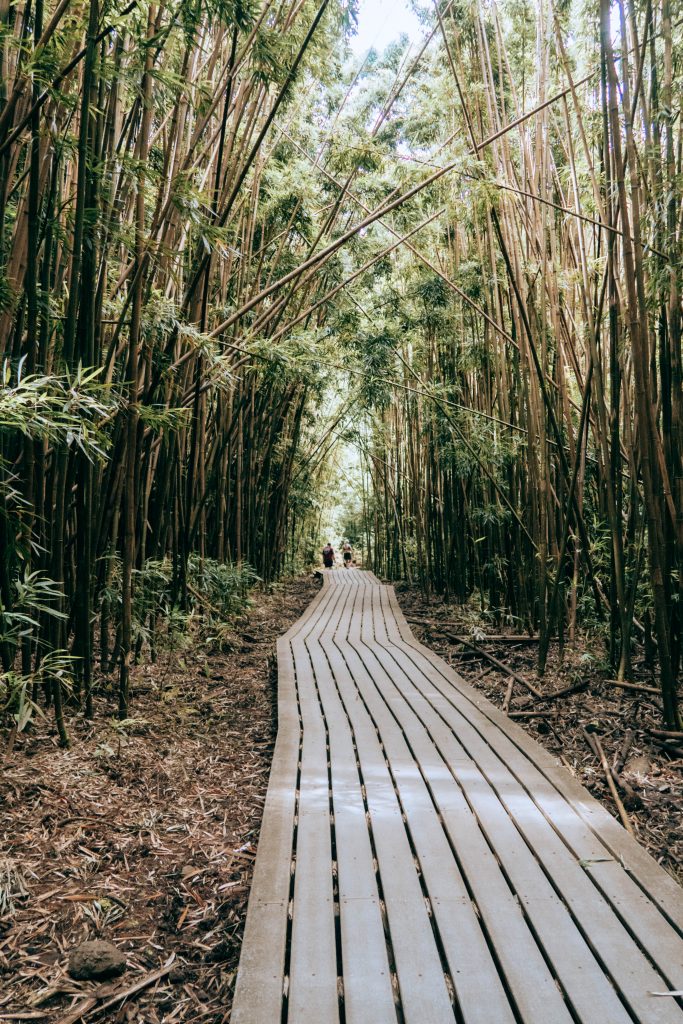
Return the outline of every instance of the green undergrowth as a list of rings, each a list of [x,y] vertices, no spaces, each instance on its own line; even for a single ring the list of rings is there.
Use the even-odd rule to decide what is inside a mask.
[[[236,643],[235,619],[253,605],[253,590],[262,582],[250,564],[220,563],[212,559],[190,556],[184,581],[179,579],[171,559],[147,559],[134,573],[133,632],[135,664],[157,661],[178,654],[199,641],[210,650],[230,651]],[[12,611],[0,609],[0,639],[9,668],[0,673],[0,727],[22,733],[50,702],[50,689],[58,679],[67,704],[76,709],[81,705],[79,659],[69,650],[43,650],[40,638],[40,621],[46,617],[66,618],[59,606],[63,596],[58,584],[36,571],[15,582]],[[118,556],[108,561],[105,586],[100,591],[98,603],[95,658],[100,670],[95,673],[95,689],[109,689],[107,680],[117,672],[120,655],[121,619],[121,564]],[[25,650],[32,652],[32,671],[22,671]]]

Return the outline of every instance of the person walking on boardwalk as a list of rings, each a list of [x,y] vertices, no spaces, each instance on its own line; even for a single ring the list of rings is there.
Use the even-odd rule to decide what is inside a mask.
[[[334,565],[335,552],[329,541],[328,541],[322,551],[322,555],[324,567],[331,569]]]
[[[344,568],[349,568],[352,563],[353,554],[351,545],[349,541],[345,540],[342,547],[343,559]]]

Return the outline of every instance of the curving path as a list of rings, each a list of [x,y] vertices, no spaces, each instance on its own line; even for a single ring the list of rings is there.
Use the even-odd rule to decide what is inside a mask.
[[[655,994],[683,988],[683,891],[559,763],[412,636],[392,591],[368,572],[335,570],[326,574],[320,594],[278,644],[279,725],[231,1017],[232,1024],[567,1024],[683,1024],[680,1000]]]

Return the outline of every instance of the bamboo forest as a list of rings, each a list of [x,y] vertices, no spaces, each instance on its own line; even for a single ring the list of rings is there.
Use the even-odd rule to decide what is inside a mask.
[[[0,1019],[295,1024],[528,1022],[683,1021],[683,974],[669,971],[664,933],[652,923],[652,947],[624,911],[626,889],[599,891],[648,968],[645,1009],[542,856],[545,839],[521,833],[609,987],[584,1008],[531,911],[523,912],[562,1007],[539,1016],[525,997],[537,983],[514,972],[473,873],[450,832],[447,837],[492,957],[500,1008],[471,1009],[421,845],[429,833],[411,814],[383,716],[388,707],[419,770],[441,842],[449,823],[414,732],[419,724],[449,766],[436,717],[465,742],[434,694],[433,673],[484,701],[497,730],[554,785],[594,840],[575,855],[582,868],[611,859],[672,930],[681,870],[683,603],[683,10],[679,0],[212,0],[0,0],[0,978]],[[435,948],[437,980],[424,995],[400,947],[402,897],[393,902],[366,757],[375,740],[428,909],[424,978]],[[365,844],[391,992],[384,998],[354,964],[351,930],[372,949],[372,926],[345,919],[340,751],[345,733]],[[307,777],[319,728],[328,842],[331,924],[310,909],[321,846],[307,854]],[[290,817],[272,808],[283,783],[290,678],[297,680]],[[401,711],[362,689],[423,676],[431,688]],[[457,782],[518,903],[526,899],[465,783]],[[259,888],[268,864],[285,866],[282,899]],[[277,854],[268,817],[292,821],[286,853]],[[256,903],[286,908],[259,939]],[[345,689],[348,671],[368,716],[369,738]],[[567,847],[572,843],[532,787],[530,796]],[[330,1004],[323,996],[325,934],[331,935]],[[304,928],[321,960],[306,961]],[[481,756],[466,749],[495,789]],[[512,754],[499,755],[517,780]]]

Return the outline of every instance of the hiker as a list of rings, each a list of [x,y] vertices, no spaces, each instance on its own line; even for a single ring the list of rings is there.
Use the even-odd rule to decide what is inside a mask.
[[[345,540],[342,547],[343,559],[344,568],[348,568],[351,566],[353,555],[352,548],[349,541]]]
[[[323,564],[325,568],[333,568],[335,555],[334,550],[330,543],[328,541],[322,551]]]

